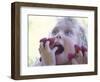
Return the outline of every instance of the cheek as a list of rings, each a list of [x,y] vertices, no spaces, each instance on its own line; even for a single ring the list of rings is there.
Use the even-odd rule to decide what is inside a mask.
[[[75,53],[75,50],[74,45],[78,44],[77,43],[77,41],[75,39],[67,38],[64,42],[65,53],[67,54],[70,53]]]
[[[64,43],[62,44],[67,45],[73,45],[77,43],[76,39],[71,37],[67,37],[64,39]]]
[[[77,44],[78,41],[77,38],[78,40],[77,36],[72,36],[70,37],[66,37],[65,42],[67,44]]]

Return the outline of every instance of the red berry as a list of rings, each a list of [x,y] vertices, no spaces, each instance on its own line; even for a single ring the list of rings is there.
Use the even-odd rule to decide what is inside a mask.
[[[50,42],[49,46],[52,48],[55,40],[54,38],[48,38],[47,41],[51,41]]]
[[[82,49],[77,45],[74,46],[75,48],[76,53],[80,53],[78,52]]]
[[[83,53],[87,51],[87,48],[83,46],[81,48],[83,55],[85,54]]]
[[[45,47],[45,44],[47,40],[47,38],[43,38],[39,41],[42,42],[43,42],[43,46]]]
[[[51,49],[54,43],[55,38],[54,40],[54,38],[50,38],[46,39],[48,38],[44,38],[40,40],[41,43],[42,41],[45,48],[45,44],[48,40],[50,43],[49,45]]]
[[[74,54],[70,53],[69,52],[68,57],[69,61],[70,61],[76,56]]]
[[[48,38],[43,38],[39,41],[41,42],[45,42],[47,39]]]

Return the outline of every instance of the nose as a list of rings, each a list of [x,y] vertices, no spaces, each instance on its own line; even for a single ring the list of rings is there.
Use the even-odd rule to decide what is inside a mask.
[[[57,39],[61,39],[63,34],[61,30],[60,32],[55,35],[55,36]]]
[[[61,39],[61,35],[57,35],[56,37],[57,39]]]

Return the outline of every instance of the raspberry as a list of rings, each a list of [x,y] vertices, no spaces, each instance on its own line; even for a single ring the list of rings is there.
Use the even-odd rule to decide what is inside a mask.
[[[76,53],[80,53],[78,52],[82,49],[77,45],[75,45],[75,49]]]
[[[48,38],[44,38],[39,41],[42,42],[43,42],[43,46],[45,47],[45,44],[48,40],[50,43],[49,45],[51,49],[54,43],[55,38],[54,40],[54,38],[50,38],[46,39]]]
[[[74,54],[70,53],[69,52],[68,57],[69,61],[70,61],[76,56]]]

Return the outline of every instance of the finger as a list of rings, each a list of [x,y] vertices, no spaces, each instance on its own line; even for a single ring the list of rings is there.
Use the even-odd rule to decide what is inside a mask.
[[[84,63],[83,58],[84,57],[77,57],[76,59],[79,64],[83,64]]]
[[[80,52],[75,55],[77,55],[76,59],[79,64],[83,64],[83,55],[82,51],[78,51]]]
[[[44,48],[43,43],[44,42],[40,42],[40,48]]]
[[[84,52],[87,52],[87,48],[83,46],[81,48],[84,55]]]
[[[74,58],[72,60],[72,64],[78,64],[77,60]]]
[[[44,49],[40,48],[39,47],[39,52],[41,56],[45,55],[42,53],[44,53]]]
[[[41,48],[38,49],[41,54]]]
[[[58,48],[59,47],[55,47],[53,50],[53,52],[56,52]]]
[[[76,52],[76,56],[79,57],[83,57],[83,54],[81,50],[77,53]]]
[[[42,49],[41,48],[38,49],[41,55],[42,52]]]
[[[50,47],[49,46],[50,42],[48,40],[45,45],[45,49],[48,51],[50,51]]]
[[[86,50],[83,55],[84,56],[88,57],[87,56],[87,54],[88,54]]]

